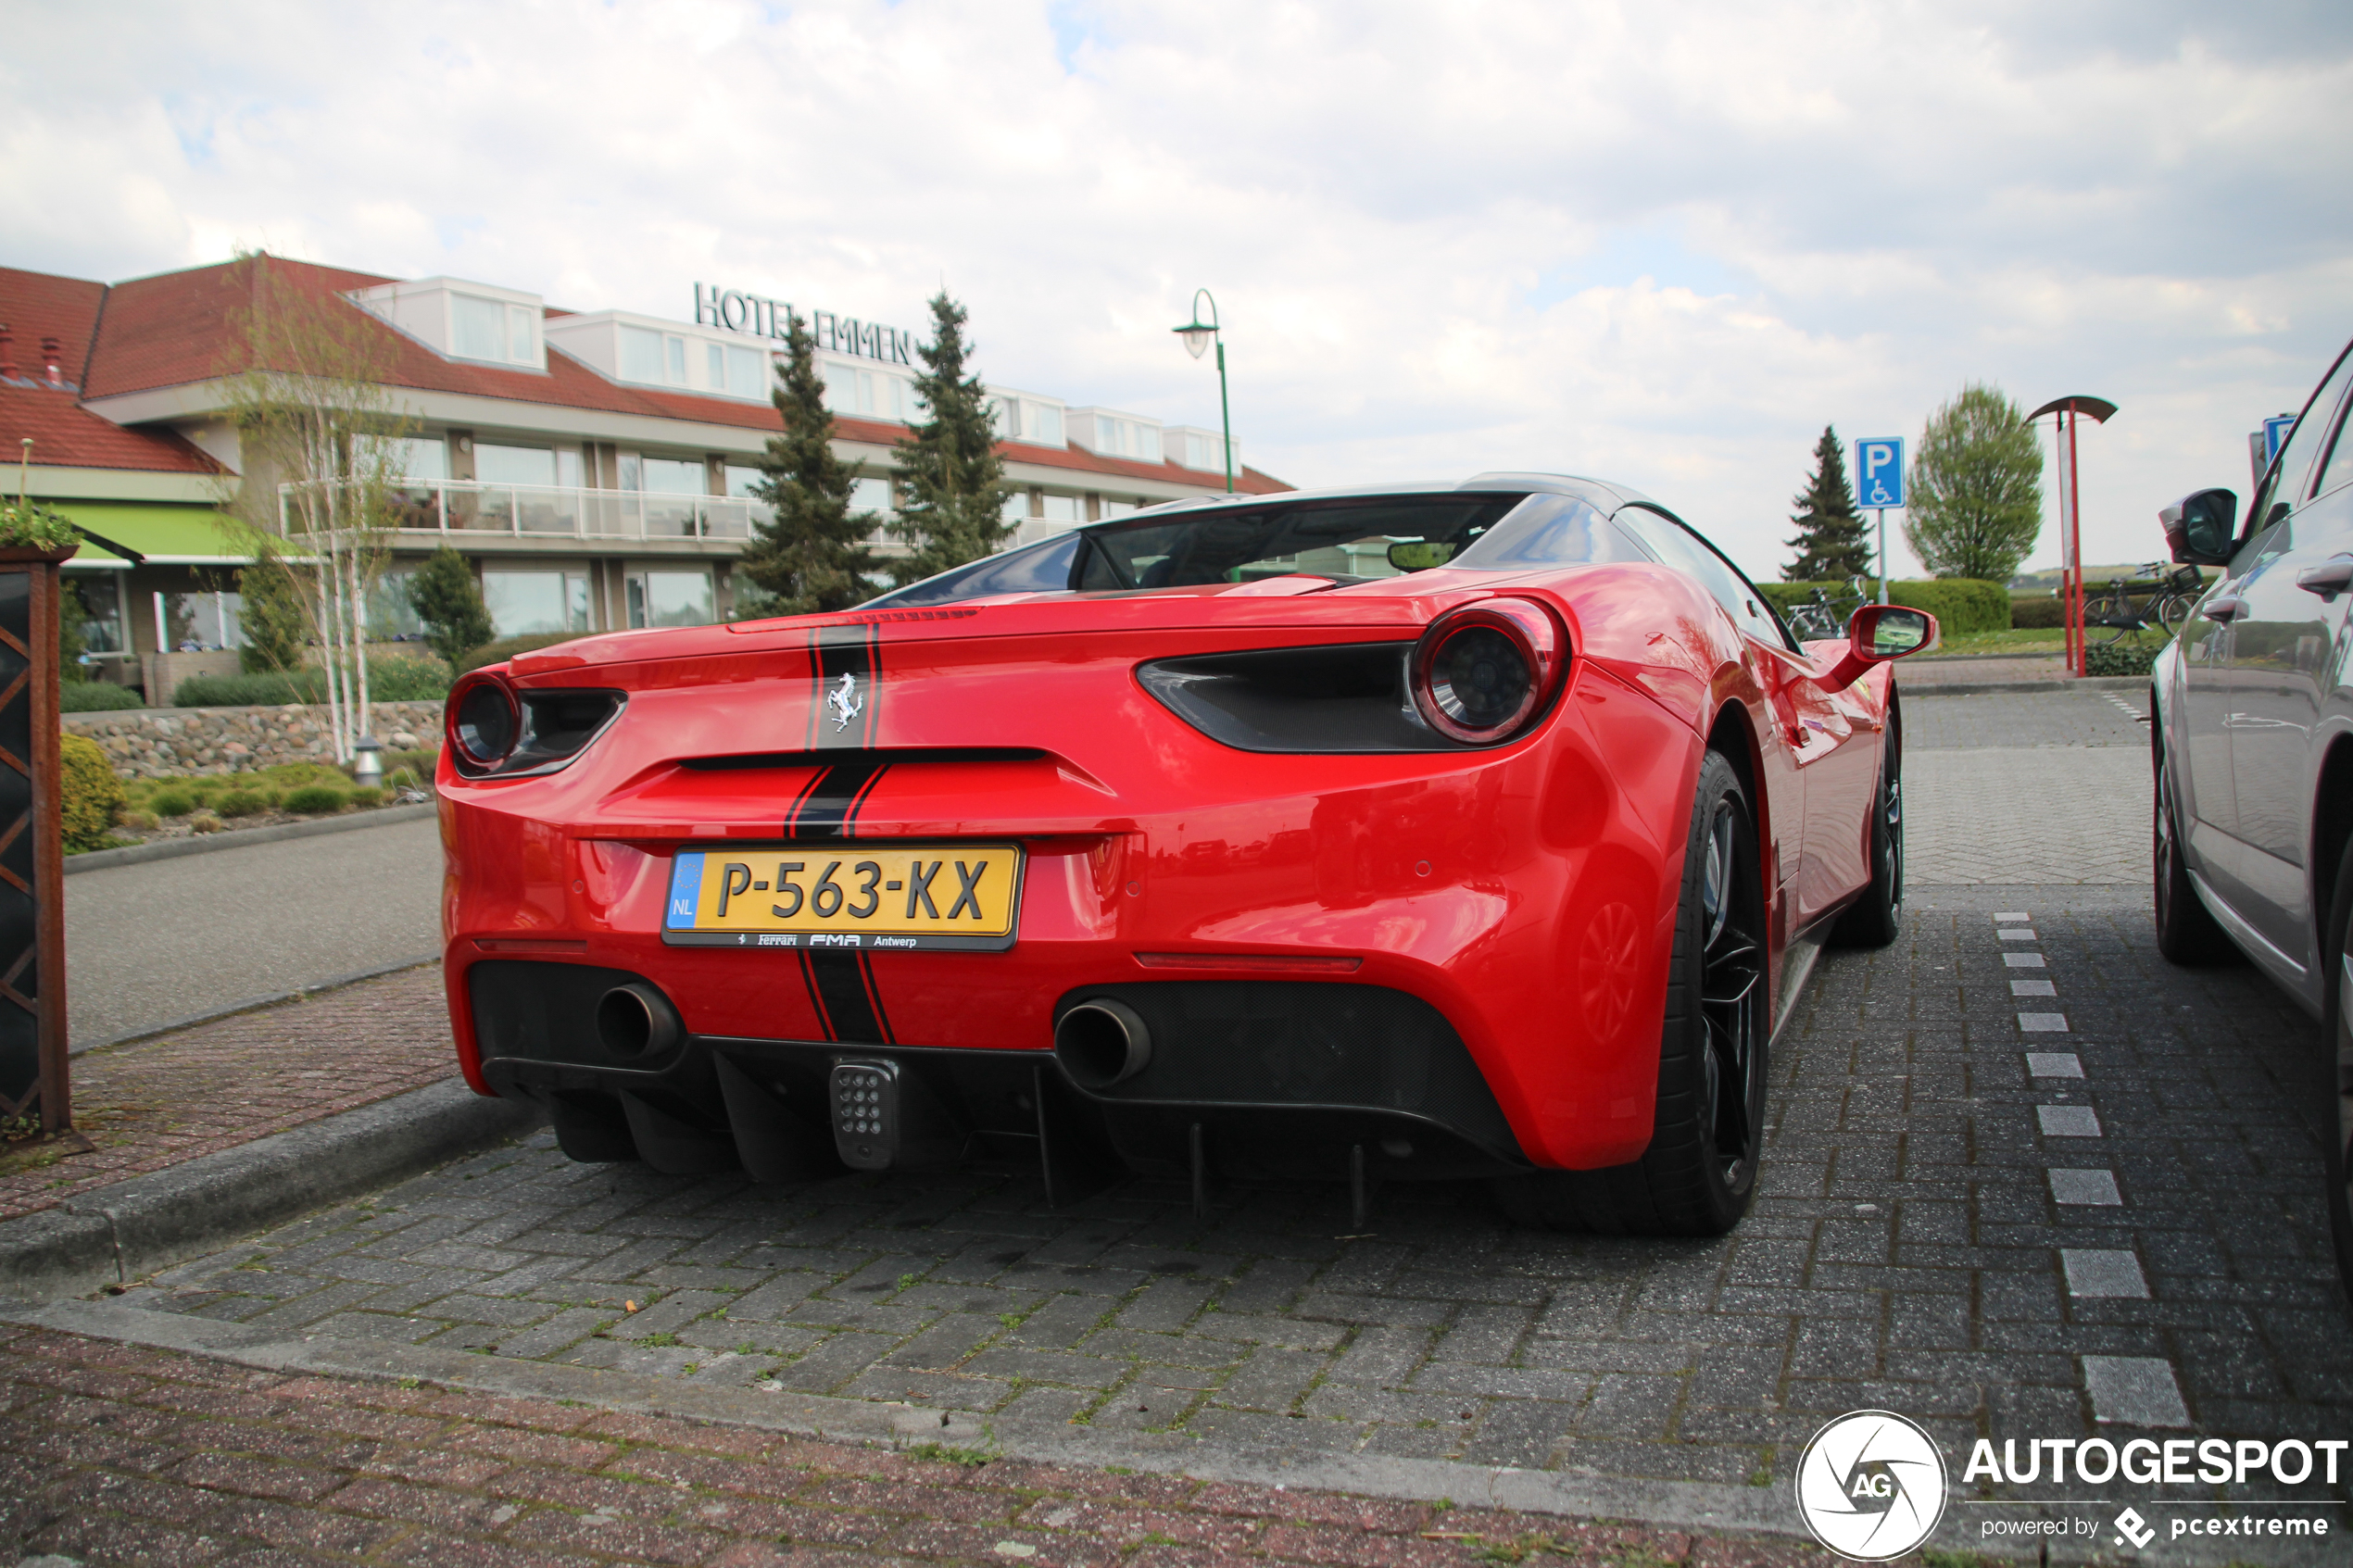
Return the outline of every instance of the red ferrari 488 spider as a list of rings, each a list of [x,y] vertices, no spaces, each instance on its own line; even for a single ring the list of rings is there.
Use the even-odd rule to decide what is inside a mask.
[[[937,1166],[985,1154],[1038,1160],[1055,1202],[1136,1171],[1187,1179],[1344,1178],[1359,1208],[1381,1180],[1489,1177],[1516,1220],[1623,1233],[1717,1234],[1739,1221],[1758,1174],[1770,1039],[1825,940],[1883,945],[1895,935],[1903,885],[1900,721],[1886,661],[1933,645],[1935,622],[1917,609],[1867,607],[1843,642],[1800,645],[1730,562],[1659,505],[1620,486],[1498,472],[1457,485],[1236,497],[1159,506],[975,563],[842,614],[589,636],[466,676],[451,693],[440,775],[448,1000],[462,1069],[478,1092],[540,1100],[571,1157],[768,1178]]]

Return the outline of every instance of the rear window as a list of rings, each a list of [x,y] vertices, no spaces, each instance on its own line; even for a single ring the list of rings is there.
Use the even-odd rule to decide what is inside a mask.
[[[1577,497],[1555,494],[1534,495],[1497,527],[1469,546],[1450,564],[1478,570],[1513,570],[1604,562],[1641,562],[1650,558],[1641,547],[1598,510]]]
[[[1314,574],[1345,582],[1366,581],[1446,561],[1475,544],[1523,499],[1519,495],[1443,495],[1348,498],[1236,509],[1222,508],[1088,532],[1089,546],[1077,586],[1087,590],[1108,591],[1239,583],[1293,573]]]

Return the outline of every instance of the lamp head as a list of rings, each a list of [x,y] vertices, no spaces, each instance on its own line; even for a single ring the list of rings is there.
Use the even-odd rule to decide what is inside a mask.
[[[1172,330],[1182,337],[1189,353],[1195,358],[1201,358],[1211,345],[1216,331],[1214,326],[1200,322],[1197,319],[1188,324]]]

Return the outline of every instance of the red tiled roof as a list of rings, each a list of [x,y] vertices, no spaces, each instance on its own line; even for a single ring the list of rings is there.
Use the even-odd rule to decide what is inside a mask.
[[[339,296],[395,280],[263,256],[238,262],[141,279],[100,290],[105,305],[82,395],[103,397],[202,382],[243,367],[245,353],[238,339],[237,318],[261,287],[264,269],[280,282],[313,299],[353,313],[384,347],[390,384],[518,402],[711,423],[765,433],[775,430],[776,413],[767,405],[617,384],[550,345],[546,373],[453,362]],[[1007,459],[1117,479],[1149,479],[1209,488],[1222,483],[1224,475],[1100,456],[1077,447],[1063,449],[999,444]],[[905,435],[904,426],[869,420],[840,419],[836,430],[846,440],[888,445]],[[1242,492],[1267,493],[1291,488],[1278,480],[1244,467],[1235,482]]]
[[[12,469],[25,436],[35,441],[31,458],[35,465],[206,474],[221,472],[220,465],[171,430],[123,428],[80,407],[71,393],[0,384],[0,469]],[[8,474],[6,487],[13,488],[13,473]]]
[[[103,283],[0,267],[0,320],[13,338],[11,356],[20,377],[38,379],[44,375],[41,348],[44,336],[59,339],[62,379],[79,384],[107,289]]]

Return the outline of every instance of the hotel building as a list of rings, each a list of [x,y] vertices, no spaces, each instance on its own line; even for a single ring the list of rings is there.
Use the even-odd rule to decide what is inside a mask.
[[[262,257],[112,284],[0,268],[0,453],[15,458],[30,437],[29,493],[143,559],[88,544],[67,568],[83,600],[94,671],[167,702],[178,678],[233,668],[239,640],[235,569],[251,558],[251,528],[276,529],[281,508],[274,475],[245,471],[228,387],[244,364],[238,322],[262,269],[375,335],[394,402],[411,421],[391,564],[370,614],[378,640],[411,638],[419,629],[401,587],[427,553],[447,543],[470,560],[501,636],[709,622],[734,615],[740,587],[732,570],[768,509],[750,495],[764,441],[780,427],[769,395],[786,308],[779,301],[695,283],[691,320],[553,307],[529,292],[446,278],[404,281]],[[1158,502],[1227,489],[1219,433],[991,383],[1017,543]],[[917,418],[913,334],[804,307],[816,338],[841,458],[866,466],[854,505],[888,517],[891,448]],[[1289,487],[1235,459],[1234,488],[1261,494]]]

